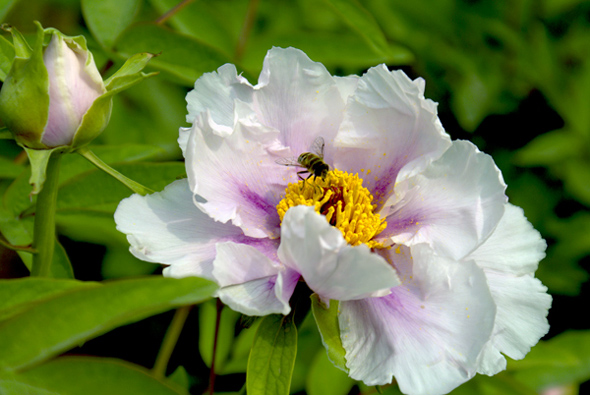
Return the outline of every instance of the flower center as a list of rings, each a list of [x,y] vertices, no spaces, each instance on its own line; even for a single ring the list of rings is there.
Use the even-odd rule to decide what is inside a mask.
[[[376,205],[372,204],[373,197],[368,190],[362,186],[363,180],[357,176],[338,170],[329,170],[325,177],[311,177],[306,180],[301,180],[296,183],[290,183],[286,189],[286,195],[276,207],[281,221],[289,208],[300,205],[313,206],[315,211],[325,216],[326,220],[341,231],[346,241],[353,246],[364,244],[371,248],[384,248],[383,244],[372,239],[387,226],[385,219],[381,219],[379,214],[374,213]]]

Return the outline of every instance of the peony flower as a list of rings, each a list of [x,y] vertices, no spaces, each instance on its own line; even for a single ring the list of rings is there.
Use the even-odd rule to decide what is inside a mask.
[[[257,85],[253,86],[229,64],[201,77],[187,97],[190,128],[181,128],[179,142],[185,156],[188,179],[174,182],[162,192],[143,197],[135,195],[121,202],[115,214],[118,229],[129,237],[130,251],[141,260],[165,264],[164,276],[203,276],[219,283],[218,297],[233,309],[249,315],[290,312],[289,299],[297,282],[303,280],[323,301],[340,300],[338,321],[349,375],[370,385],[391,383],[394,376],[403,392],[414,394],[440,394],[450,391],[479,372],[492,375],[505,368],[504,354],[521,359],[548,329],[546,318],[551,299],[533,274],[544,253],[545,243],[526,220],[521,210],[507,203],[503,179],[492,159],[467,141],[451,141],[437,117],[435,103],[423,97],[424,80],[410,80],[402,71],[390,71],[383,65],[372,68],[362,76],[335,77],[299,50],[274,48],[268,53]],[[306,168],[280,165],[300,160],[312,175],[298,174]],[[318,163],[329,165],[327,173]]]
[[[89,142],[102,132],[107,125],[111,114],[111,94],[107,90],[83,36],[69,37],[52,28],[44,29],[37,23],[37,42],[32,50],[22,42],[22,38],[15,28],[9,28],[13,32],[17,53],[0,93],[0,115],[7,126],[13,133],[18,143],[25,147],[35,149],[50,149],[56,147],[79,147]],[[47,38],[49,44],[44,44]]]

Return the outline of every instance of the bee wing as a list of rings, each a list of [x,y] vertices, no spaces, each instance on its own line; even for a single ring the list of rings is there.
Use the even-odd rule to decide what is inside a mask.
[[[295,166],[302,167],[298,162],[297,158],[293,157],[281,157],[283,158],[278,158],[275,162],[280,165],[289,166]]]
[[[324,150],[325,142],[323,137],[319,136],[313,141],[311,148],[311,152],[317,155],[321,158],[323,158],[324,154]]]

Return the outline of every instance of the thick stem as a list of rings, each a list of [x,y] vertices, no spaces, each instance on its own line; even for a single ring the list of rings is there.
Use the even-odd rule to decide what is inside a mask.
[[[55,246],[56,239],[55,216],[59,176],[59,170],[61,157],[61,153],[53,153],[49,159],[46,170],[46,179],[42,189],[38,195],[37,199],[34,226],[34,234],[33,249],[37,251],[33,258],[33,263],[31,275],[38,277],[48,277],[50,272]]]
[[[166,333],[152,371],[153,376],[159,379],[165,377],[166,369],[171,355],[174,349],[185,322],[192,307],[193,306],[184,306],[176,310],[175,314],[169,327]]]
[[[84,147],[75,151],[81,155],[97,167],[113,177],[122,183],[131,190],[135,193],[144,196],[148,194],[154,193],[154,191],[123,175],[105,163],[86,147]]]

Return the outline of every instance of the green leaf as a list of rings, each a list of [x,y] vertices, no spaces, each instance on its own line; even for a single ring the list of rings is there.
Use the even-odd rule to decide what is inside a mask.
[[[248,2],[240,1],[208,2],[204,1],[195,1],[185,6],[181,12],[175,13],[167,22],[181,33],[186,34],[205,44],[218,49],[223,53],[230,55],[234,53],[237,39],[241,32],[248,6]],[[164,14],[177,5],[178,0],[149,0],[153,7],[157,9],[160,14]]]
[[[274,315],[269,315],[262,320],[258,329],[249,357],[247,373],[247,394],[252,395],[288,395],[290,391],[290,386],[297,350],[297,329],[290,316]]]
[[[190,386],[190,378],[186,370],[183,366],[180,366],[169,376],[168,377],[171,382],[173,382],[182,388],[188,390]]]
[[[84,17],[89,29],[98,42],[105,48],[110,49],[119,35],[130,25],[138,11],[141,1],[139,0],[104,0],[100,1],[88,0],[82,0],[81,4]]]
[[[33,225],[34,217],[29,217],[21,218],[13,214],[8,210],[0,207],[0,232],[11,244],[27,246],[32,244],[33,238]],[[51,266],[51,272],[50,276],[53,278],[74,278],[73,271],[70,261],[65,251],[57,239],[53,255],[53,263]],[[18,251],[19,255],[28,269],[31,270],[32,264],[32,254],[28,252]]]
[[[546,133],[536,137],[525,146],[516,152],[515,159],[519,165],[528,166],[547,166],[561,163],[570,159],[581,155],[584,144],[583,140],[577,135],[566,130],[561,129]]]
[[[369,44],[372,49],[378,54],[389,57],[389,47],[386,38],[374,17],[371,13],[361,6],[359,2],[355,0],[325,0],[328,4],[332,6],[338,15]]]
[[[564,164],[564,169],[565,171],[563,175],[564,183],[566,190],[574,196],[579,201],[587,206],[590,206],[590,162],[582,159],[573,159]]]
[[[15,162],[4,157],[0,157],[0,178],[3,179],[7,178],[12,179],[16,178],[24,170],[24,166],[14,163]]]
[[[91,282],[74,281],[59,279],[51,279],[51,280],[35,277],[30,277],[17,280],[2,280],[0,290],[0,321],[6,319],[30,308],[36,304],[52,298],[58,295],[68,291],[80,288],[87,288],[99,286],[99,283]]]
[[[212,360],[212,354],[215,332],[215,327],[217,315],[217,300],[212,300],[199,306],[199,349],[201,357],[206,365],[210,368]],[[216,353],[216,361],[215,366],[217,371],[222,371],[226,359],[231,349],[232,349],[236,322],[239,318],[240,314],[228,308],[223,308],[220,319],[220,323]]]
[[[533,388],[538,390],[548,386],[553,386],[574,383],[580,383],[590,379],[590,331],[576,331],[570,330],[559,335],[548,341],[541,342],[533,348],[526,358],[521,361],[509,361],[508,369],[514,371],[514,377]]]
[[[77,394],[82,392],[86,395],[118,395],[139,394],[162,395],[176,395],[183,394],[188,395],[188,392],[166,379],[160,380],[153,377],[147,369],[121,360],[106,358],[78,357],[69,356],[59,358],[12,377],[20,384],[26,384],[58,394]]]
[[[197,78],[203,73],[213,71],[231,60],[218,51],[199,42],[190,37],[177,33],[157,24],[139,24],[133,26],[123,33],[116,45],[116,49],[122,57],[128,57],[138,52],[161,53],[161,55],[151,61],[150,66],[159,70],[167,72],[188,86],[192,86]]]
[[[306,387],[306,391],[308,395],[347,395],[355,383],[347,374],[333,365],[331,361],[327,357],[325,350],[320,350],[316,355],[312,364],[307,378]]]
[[[15,54],[14,45],[2,36],[0,36],[0,81],[4,81],[7,75],[10,70]]]
[[[210,297],[217,288],[212,282],[199,278],[173,279],[153,276],[145,278],[116,281],[93,287],[76,288],[60,293],[49,299],[34,303],[24,312],[4,320],[0,326],[0,370],[4,369],[14,371],[23,370],[46,360],[88,340],[115,328],[181,306],[200,302]],[[0,289],[8,282],[21,282],[26,280],[0,280]]]
[[[61,185],[58,196],[57,206],[58,214],[74,211],[82,212],[95,211],[113,214],[121,199],[129,196],[131,192],[120,182],[99,170],[95,169],[72,178],[65,183]],[[124,164],[114,167],[124,175],[156,191],[162,189],[185,171],[184,164],[179,162],[167,162],[163,163],[138,163]]]
[[[330,306],[326,307],[320,300],[317,294],[311,295],[312,305],[312,311],[321,336],[323,345],[326,349],[329,360],[338,368],[348,373],[345,356],[346,352],[342,345],[338,320],[338,310],[339,302],[334,300],[330,301]]]
[[[244,373],[247,371],[248,358],[257,331],[261,321],[261,319],[257,319],[250,327],[242,329],[242,330],[233,342],[230,358],[228,360],[224,365],[223,369],[219,370],[219,374]]]
[[[18,1],[19,0],[1,0],[0,3],[0,22],[3,22],[5,18],[12,8]]]

